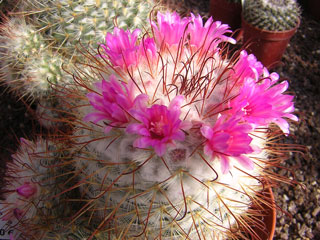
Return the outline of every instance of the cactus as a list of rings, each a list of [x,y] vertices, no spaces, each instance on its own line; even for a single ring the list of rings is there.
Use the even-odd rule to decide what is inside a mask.
[[[1,203],[2,220],[8,221],[13,226],[21,233],[19,239],[25,237],[28,239],[35,235],[40,236],[49,231],[57,230],[58,225],[54,225],[56,220],[65,218],[72,212],[70,206],[64,201],[64,197],[71,194],[60,194],[68,185],[67,181],[68,171],[72,171],[72,167],[65,165],[62,170],[63,159],[66,154],[66,150],[56,149],[61,143],[57,144],[43,139],[39,139],[34,142],[21,138],[21,145],[17,152],[12,157],[14,162],[9,162],[7,166],[7,172],[5,177],[6,185],[3,190],[6,199]]]
[[[300,8],[296,0],[245,0],[242,12],[245,20],[252,25],[258,28],[271,31],[284,31],[289,30],[295,27],[298,23],[300,18],[301,12]]]
[[[75,77],[78,87],[84,87],[83,92],[76,89],[71,95],[75,101],[72,105],[78,106],[74,131],[77,146],[75,160],[80,179],[79,186],[85,206],[77,215],[87,214],[97,227],[91,236],[108,230],[117,239],[233,239],[256,235],[249,226],[256,225],[256,212],[250,208],[253,202],[265,202],[259,193],[263,188],[262,181],[274,179],[268,170],[275,159],[269,153],[267,130],[270,123],[278,124],[283,132],[288,133],[288,127],[285,118],[297,119],[293,114],[292,96],[282,94],[287,87],[287,81],[275,85],[280,77],[275,73],[270,73],[252,56],[243,51],[236,59],[228,60],[223,56],[221,46],[226,42],[235,43],[233,39],[224,35],[228,31],[227,26],[209,19],[204,26],[200,17],[181,18],[176,14],[157,14],[158,23],[151,22],[151,33],[142,34],[138,29],[131,32],[116,28],[112,34],[108,33],[100,54],[104,61],[99,58],[92,62],[99,62],[98,66],[93,65],[92,69],[104,69],[101,65],[111,68],[108,74],[102,71],[93,73],[89,80],[81,72],[81,67]],[[96,79],[102,75],[104,79],[93,85],[91,79]],[[270,110],[267,115],[263,114],[266,109]],[[245,229],[247,233],[242,233],[239,229]]]
[[[2,71],[3,78],[6,84],[10,86],[18,95],[26,95],[34,99],[46,98],[51,93],[50,82],[64,86],[68,83],[71,77],[64,73],[60,67],[71,68],[72,64],[77,62],[80,55],[77,50],[77,46],[80,40],[83,45],[96,49],[100,42],[103,42],[106,32],[112,30],[115,24],[121,27],[127,28],[136,27],[143,27],[148,20],[148,15],[153,7],[152,2],[139,0],[121,1],[106,0],[96,1],[91,0],[73,1],[62,0],[56,1],[51,0],[41,1],[27,0],[29,1],[21,1],[18,13],[13,14],[14,18],[10,19],[2,27],[1,47]]]
[[[297,121],[291,96],[283,93],[288,87],[286,80],[280,83],[278,74],[269,72],[254,56],[242,51],[229,60],[225,54],[227,43],[235,44],[235,40],[225,35],[230,32],[227,25],[215,22],[210,17],[205,24],[200,16],[181,17],[176,13],[158,13],[156,22],[152,21],[146,30],[136,29],[132,31],[116,28],[105,36],[106,41],[100,47],[98,52],[82,51],[87,60],[73,74],[74,84],[59,91],[67,103],[66,107],[72,116],[62,120],[73,124],[72,135],[52,139],[59,153],[67,140],[68,151],[57,158],[57,163],[50,168],[69,179],[64,181],[72,186],[63,186],[62,193],[67,193],[72,190],[80,190],[78,198],[71,193],[71,201],[79,203],[76,213],[70,214],[71,222],[68,227],[80,221],[79,228],[61,229],[59,223],[49,222],[44,239],[65,239],[69,236],[73,239],[164,239],[258,239],[253,226],[264,228],[259,218],[261,211],[250,208],[253,204],[260,206],[271,200],[261,194],[262,189],[273,184],[276,179],[285,180],[272,173],[271,169],[278,163],[281,156],[270,144],[282,133],[289,134],[288,119]],[[40,235],[34,235],[34,239],[42,239]],[[21,229],[29,227],[19,224]],[[41,168],[34,171],[41,172]]]
[[[31,16],[27,18],[27,21],[41,31],[42,31],[49,43],[53,43],[53,47],[69,58],[73,58],[76,50],[75,47],[81,39],[82,44],[97,48],[99,43],[104,41],[104,37],[108,31],[112,30],[115,24],[119,27],[123,28],[142,27],[146,24],[146,20],[148,19],[148,15],[152,9],[151,1],[129,0],[130,1],[101,0],[97,1],[93,0],[69,1],[67,0],[51,1],[53,0],[39,1],[28,0],[23,3],[24,7]]]

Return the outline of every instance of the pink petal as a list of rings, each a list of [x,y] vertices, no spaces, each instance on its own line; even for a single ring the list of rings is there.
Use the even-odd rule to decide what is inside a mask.
[[[244,155],[240,155],[240,156],[236,158],[239,163],[245,168],[249,170],[253,170],[254,168],[254,164],[252,160],[248,157]]]
[[[28,183],[25,183],[21,186],[16,189],[17,193],[21,196],[26,197],[24,198],[29,198],[33,196],[37,191],[37,187],[33,184],[26,182]]]
[[[201,134],[206,138],[209,139],[211,139],[213,135],[213,131],[211,127],[207,126],[202,126],[200,129]]]
[[[289,125],[287,121],[281,118],[277,118],[279,119],[274,120],[274,123],[278,125],[282,131],[282,132],[286,134],[286,135],[289,134]]]
[[[93,112],[95,113],[90,113],[86,115],[83,119],[83,120],[88,122],[91,121],[95,123],[97,123],[102,120],[107,118],[105,117],[108,116],[104,113],[101,113]]]
[[[224,156],[225,155],[220,155],[220,159],[221,169],[222,173],[225,174],[229,172],[230,166],[229,160],[228,157]]]
[[[158,143],[160,144],[155,144],[157,145],[153,146],[155,151],[157,155],[161,157],[162,156],[165,154],[166,150],[166,144],[162,143]]]
[[[179,95],[177,96],[171,101],[169,106],[168,109],[170,110],[178,108],[179,110],[184,100],[184,96],[183,95]]]

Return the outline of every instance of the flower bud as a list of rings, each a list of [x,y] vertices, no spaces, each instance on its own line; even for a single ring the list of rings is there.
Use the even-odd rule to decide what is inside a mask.
[[[25,182],[23,185],[16,189],[17,193],[22,196],[26,198],[29,198],[33,196],[37,191],[37,189],[35,185],[30,183],[31,182]]]

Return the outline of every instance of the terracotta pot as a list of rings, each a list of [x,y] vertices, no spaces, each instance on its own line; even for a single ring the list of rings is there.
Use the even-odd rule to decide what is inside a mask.
[[[264,215],[261,218],[265,225],[265,229],[263,229],[256,227],[253,228],[256,233],[261,239],[262,240],[272,240],[274,236],[276,224],[276,208],[273,193],[271,188],[269,187],[268,189],[267,187],[263,193],[266,198],[270,200],[271,207],[269,204],[269,206],[262,203],[263,210],[260,212]]]
[[[241,240],[245,235],[245,239],[258,240],[273,240],[276,224],[276,207],[272,190],[270,187],[266,187],[264,191],[262,192],[263,198],[267,204],[262,204],[260,201],[259,205],[254,205],[249,208],[257,214],[258,213],[260,215],[256,215],[256,219],[257,223],[248,223],[251,228],[250,232],[246,229],[242,229]]]
[[[280,63],[283,54],[291,38],[296,32],[300,24],[300,20],[294,29],[286,31],[280,31],[280,32],[264,30],[258,28],[248,23],[242,17],[243,41],[245,44],[249,43],[247,50],[249,53],[253,53],[257,58],[260,61],[267,67],[270,68],[274,67]]]
[[[242,6],[241,8],[241,3],[231,3],[226,0],[210,0],[210,14],[216,22],[218,20],[224,23],[229,25],[233,31],[240,28],[241,26],[241,12]]]

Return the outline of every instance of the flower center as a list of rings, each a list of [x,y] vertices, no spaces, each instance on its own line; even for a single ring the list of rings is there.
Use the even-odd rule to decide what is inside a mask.
[[[245,114],[246,115],[250,115],[250,114],[252,111],[252,109],[249,103],[248,103],[241,109]]]
[[[163,120],[163,116],[161,116],[161,119],[159,121],[155,122],[151,122],[150,133],[152,138],[158,139],[162,139],[164,137],[163,128],[164,124],[165,126],[165,122]]]

